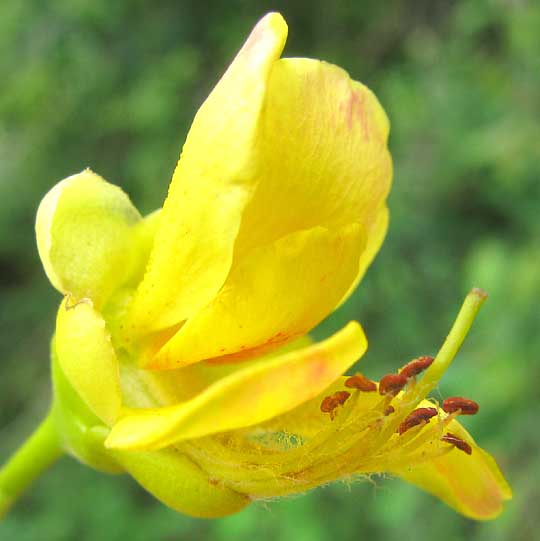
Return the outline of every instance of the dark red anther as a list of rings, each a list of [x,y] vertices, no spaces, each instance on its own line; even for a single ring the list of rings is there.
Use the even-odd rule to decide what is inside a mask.
[[[320,408],[323,413],[329,413],[332,420],[334,419],[334,410],[339,406],[344,404],[349,397],[350,393],[346,391],[338,391],[330,396],[325,397],[322,402]]]
[[[451,397],[444,400],[442,407],[443,410],[448,413],[452,413],[457,412],[462,415],[473,415],[477,413],[479,409],[479,405],[475,401],[468,399],[460,397]]]
[[[387,374],[380,379],[379,386],[379,394],[384,395],[390,394],[395,396],[407,383],[407,379],[404,375],[400,374]]]
[[[399,373],[403,375],[407,378],[414,377],[422,372],[428,368],[433,362],[434,358],[430,356],[422,356],[412,360],[404,366],[401,369]]]
[[[332,396],[326,396],[321,403],[320,408],[321,412],[326,413],[330,413],[337,405],[334,400]]]
[[[369,392],[376,391],[377,389],[376,383],[361,374],[357,374],[348,378],[345,382],[345,386],[349,388],[353,388],[365,392]]]
[[[344,404],[349,397],[350,393],[346,391],[336,391],[338,392],[334,393],[333,397],[338,405],[340,405]]]
[[[389,405],[384,411],[384,415],[387,416],[395,412],[395,408],[391,405]]]
[[[420,424],[428,421],[433,417],[437,415],[437,408],[418,408],[410,413],[400,425],[398,429],[399,434],[402,434],[411,428]]]
[[[455,447],[459,449],[469,455],[473,454],[472,453],[472,449],[470,445],[462,439],[452,433],[448,432],[440,440],[451,444]]]

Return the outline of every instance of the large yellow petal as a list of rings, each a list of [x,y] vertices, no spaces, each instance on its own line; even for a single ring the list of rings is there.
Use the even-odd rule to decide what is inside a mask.
[[[260,136],[257,142],[257,189],[246,209],[236,247],[236,256],[239,260],[244,253],[257,246],[274,240],[294,231],[320,226],[335,228],[358,221],[369,231],[389,191],[391,179],[391,159],[386,145],[389,129],[387,117],[373,93],[363,85],[352,80],[344,70],[334,65],[311,59],[280,59],[272,68],[264,111],[260,124]]]
[[[314,397],[332,383],[362,355],[367,347],[367,341],[361,327],[352,321],[344,329],[325,341],[248,367],[233,374],[215,383],[193,399],[171,407],[129,411],[113,428],[105,444],[111,448],[158,449],[179,441],[255,424],[285,412]]]
[[[138,242],[134,229],[141,217],[127,196],[120,188],[109,183],[91,171],[87,169],[82,172],[67,178],[57,184],[43,199],[38,210],[36,220],[36,234],[39,253],[46,272],[52,284],[64,294],[68,293],[78,299],[90,297],[96,306],[100,306],[117,287],[131,278],[139,262]]]
[[[232,274],[222,291],[213,302],[187,322],[170,343],[165,346],[150,366],[157,368],[169,368],[211,357],[232,354],[243,349],[251,349],[285,339],[295,330],[295,325],[286,320],[289,309],[279,301],[282,297],[294,311],[294,287],[266,287],[264,279],[259,280],[259,288],[252,287],[253,278],[245,281],[244,263],[252,267],[250,275],[256,276],[260,248],[291,232],[322,224],[333,229],[359,220],[368,234],[366,247],[357,264],[356,279],[352,277],[334,306],[320,302],[325,311],[315,311],[312,318],[303,320],[314,325],[323,318],[354,288],[381,245],[388,224],[388,213],[384,202],[391,181],[391,162],[386,146],[388,124],[384,112],[369,90],[352,80],[338,67],[307,59],[280,60],[273,66],[258,142],[258,187],[246,209],[236,246]],[[313,298],[298,296],[310,311],[319,293],[316,289]],[[268,268],[275,269],[281,262],[263,261]],[[241,312],[253,314],[252,321],[246,321]],[[246,283],[239,283],[241,291],[236,291],[237,275]],[[309,270],[316,277],[316,265],[308,264]],[[279,276],[279,282],[287,286],[287,276]],[[213,341],[207,341],[208,330],[213,330]],[[305,326],[298,332],[306,332],[311,327]],[[323,265],[321,277],[328,267]],[[266,270],[258,270],[262,277]],[[276,308],[280,315],[274,317]]]
[[[391,179],[391,160],[386,146],[389,127],[386,115],[375,97],[365,86],[351,80],[346,72],[336,66],[310,59],[277,59],[285,41],[286,27],[279,14],[270,14],[260,22],[225,75],[197,114],[172,182],[148,271],[135,300],[131,322],[140,334],[179,324],[210,302],[224,282],[233,261],[240,262],[249,251],[294,232],[319,226],[335,229],[357,221],[370,232],[389,190]]]
[[[453,433],[470,444],[472,448],[471,456],[455,448],[445,455],[428,462],[407,467],[392,472],[409,482],[438,497],[454,509],[468,517],[479,520],[486,520],[494,518],[502,512],[504,501],[511,499],[512,492],[494,459],[485,451],[477,445],[465,429],[457,421],[452,421],[448,427],[448,432]]]
[[[116,355],[103,319],[88,299],[76,302],[67,297],[61,304],[57,316],[55,345],[59,363],[64,374],[86,404],[106,424],[111,425],[116,421],[121,404],[120,382]]]
[[[333,232],[320,227],[291,234],[277,241],[254,250],[234,267],[224,286],[215,299],[184,325],[147,364],[148,368],[159,369],[176,368],[205,359],[220,357],[227,361],[253,357],[287,342],[306,333],[324,318],[344,295],[357,273],[359,256],[363,247],[361,226],[354,224]]]
[[[271,12],[259,22],[227,71],[198,112],[189,133],[174,175],[161,217],[154,247],[147,272],[135,299],[131,318],[135,331],[143,332],[168,327],[186,319],[211,300],[225,281],[231,265],[234,245],[244,208],[252,193],[256,179],[253,149],[271,67],[282,52],[288,28],[280,15]]]

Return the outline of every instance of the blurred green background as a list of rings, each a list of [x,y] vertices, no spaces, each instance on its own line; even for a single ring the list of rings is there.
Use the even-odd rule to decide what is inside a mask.
[[[533,540],[540,529],[540,430],[540,294],[540,3],[522,0],[308,1],[283,2],[139,0],[3,0],[0,4],[0,214],[0,457],[6,457],[39,421],[49,405],[48,343],[59,298],[43,274],[34,244],[33,217],[42,195],[57,181],[87,166],[125,189],[144,213],[160,206],[191,118],[259,17],[271,9],[282,11],[290,26],[286,56],[315,56],[340,65],[376,92],[392,120],[391,147],[395,161],[395,182],[390,202],[392,222],[385,246],[355,296],[316,332],[322,337],[352,318],[363,321],[371,349],[362,362],[365,373],[376,378],[418,355],[436,352],[467,290],[477,284],[491,295],[456,362],[439,387],[442,396],[467,395],[481,403],[481,415],[464,421],[480,443],[496,456],[516,495],[496,522],[477,523],[464,519],[435,499],[399,481],[380,479],[375,483],[335,484],[300,497],[255,505],[233,517],[208,522],[178,515],[157,503],[128,478],[99,475],[66,458],[41,479],[0,526],[1,540],[253,540],[431,540]]]

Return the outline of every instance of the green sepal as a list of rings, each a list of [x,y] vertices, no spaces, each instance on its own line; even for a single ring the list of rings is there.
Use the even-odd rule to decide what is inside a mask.
[[[61,181],[50,190],[41,201],[36,217],[36,237],[38,250],[46,273],[54,287],[65,295],[69,294],[75,301],[90,297],[96,307],[101,307],[116,289],[130,280],[134,274],[140,272],[139,237],[135,227],[141,222],[141,216],[124,191],[87,169]]]

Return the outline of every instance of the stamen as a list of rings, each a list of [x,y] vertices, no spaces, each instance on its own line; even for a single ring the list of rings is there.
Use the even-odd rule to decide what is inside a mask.
[[[322,402],[320,408],[321,412],[325,413],[329,413],[332,421],[335,416],[335,409],[339,406],[344,404],[350,396],[350,393],[346,391],[338,391],[332,395],[325,397]]]
[[[345,386],[349,388],[353,388],[365,392],[371,392],[377,390],[377,386],[375,382],[369,379],[362,374],[359,373],[348,378],[345,382]]]
[[[407,378],[414,377],[422,372],[428,368],[433,362],[434,358],[430,356],[421,356],[411,361],[401,368],[399,373],[403,375]]]
[[[475,401],[468,399],[460,397],[450,397],[445,399],[442,406],[443,410],[448,413],[452,413],[456,412],[462,415],[472,415],[476,414],[479,410],[479,405]]]
[[[381,395],[385,395],[389,394],[395,396],[407,383],[407,379],[404,375],[400,374],[387,374],[380,379],[379,386],[379,392]]]
[[[470,456],[472,453],[472,449],[470,445],[466,442],[457,436],[449,432],[441,438],[441,441],[448,443],[461,450]]]
[[[418,408],[410,413],[405,419],[399,426],[398,431],[400,435],[404,433],[411,428],[420,424],[428,421],[433,417],[437,415],[437,408]]]

